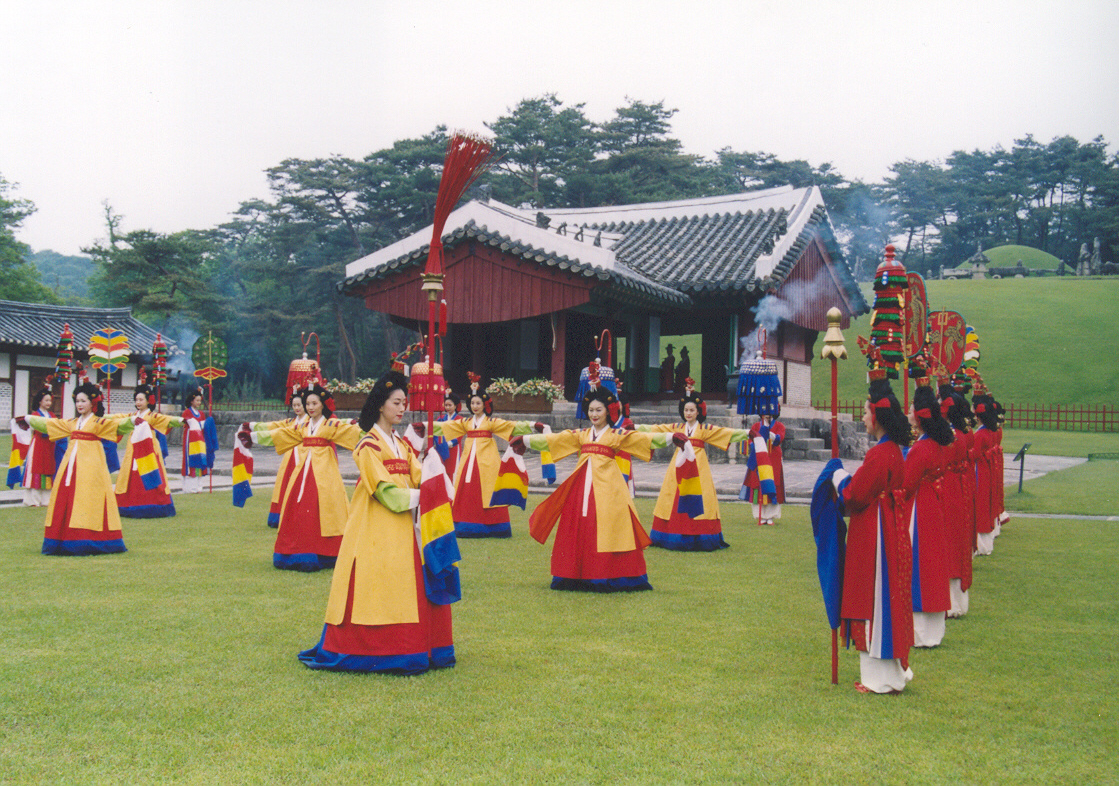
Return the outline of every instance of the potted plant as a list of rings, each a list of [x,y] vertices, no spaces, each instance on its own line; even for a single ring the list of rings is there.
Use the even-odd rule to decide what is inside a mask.
[[[485,389],[493,400],[495,411],[529,413],[546,413],[552,411],[552,402],[563,399],[564,393],[562,386],[557,385],[548,379],[540,378],[530,379],[523,383],[517,383],[511,378],[497,378]]]
[[[376,379],[357,379],[353,384],[336,379],[328,381],[326,387],[333,395],[336,411],[360,411],[363,406],[368,395],[375,385]]]

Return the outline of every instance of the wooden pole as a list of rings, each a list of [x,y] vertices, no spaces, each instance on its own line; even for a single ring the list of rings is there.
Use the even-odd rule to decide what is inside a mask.
[[[842,312],[835,306],[827,311],[828,328],[824,340],[824,346],[821,350],[821,359],[831,359],[831,455],[834,460],[839,457],[838,424],[838,360],[848,358],[840,326],[842,319]],[[831,648],[832,684],[838,684],[838,629],[832,629]]]
[[[831,629],[831,648],[832,684],[838,686],[838,629]]]

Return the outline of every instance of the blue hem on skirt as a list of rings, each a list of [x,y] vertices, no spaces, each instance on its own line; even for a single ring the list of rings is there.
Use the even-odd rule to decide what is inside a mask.
[[[652,545],[670,550],[681,551],[702,551],[709,552],[730,547],[725,541],[721,533],[688,535],[661,532],[653,529],[650,533]]]
[[[279,513],[273,513],[269,512],[267,519],[267,526],[271,528],[278,528],[279,524]]]
[[[618,577],[606,579],[577,579],[557,577],[553,577],[551,585],[552,590],[598,592],[603,593],[640,591],[653,589],[649,583],[645,573],[639,576],[627,577]]]
[[[316,647],[298,653],[298,658],[307,668],[337,671],[350,671],[393,674],[405,676],[415,675],[434,669],[453,667],[456,662],[454,646],[434,648],[429,652],[385,656],[351,655],[332,652],[324,649],[322,645],[325,638],[325,625],[324,633]]]
[[[334,567],[337,557],[305,553],[299,554],[287,554],[273,553],[273,568],[284,570],[291,570],[303,572],[313,572]]]
[[[173,502],[171,502],[166,505],[144,505],[125,507],[119,507],[119,513],[121,517],[130,518],[151,518],[174,517],[176,513]]]
[[[42,554],[60,556],[85,556],[105,554],[122,553],[128,551],[122,539],[101,541],[87,540],[65,540],[44,538],[42,549]]]
[[[454,525],[456,538],[511,538],[511,524],[507,522],[501,524],[487,525],[468,522],[455,522]]]

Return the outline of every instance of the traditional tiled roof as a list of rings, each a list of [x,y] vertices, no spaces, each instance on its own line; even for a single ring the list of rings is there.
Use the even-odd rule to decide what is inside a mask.
[[[597,278],[607,283],[620,298],[656,306],[687,307],[691,302],[690,297],[671,287],[663,285],[619,261],[607,244],[618,241],[618,235],[604,238],[603,233],[590,233],[539,226],[534,214],[492,200],[488,202],[471,201],[449,214],[442,241],[447,249],[466,239],[473,239],[517,257],[580,275]],[[336,286],[343,292],[359,284],[385,278],[403,269],[424,265],[428,254],[430,233],[428,228],[347,265],[347,278]]]
[[[68,323],[74,336],[74,347],[76,355],[85,356],[91,335],[96,331],[108,328],[120,329],[127,337],[134,353],[138,355],[149,355],[158,332],[132,316],[131,308],[99,308],[59,306],[0,300],[0,344],[56,349],[64,325]],[[181,350],[164,336],[170,354],[180,354]]]
[[[693,297],[779,287],[814,237],[822,239],[855,313],[869,310],[839,250],[819,188],[780,187],[732,195],[657,203],[578,209],[523,210],[496,202],[471,202],[451,213],[443,240],[447,247],[467,236],[526,259],[609,281],[617,290],[636,296],[652,305],[688,306]],[[337,286],[342,292],[361,282],[387,277],[404,267],[424,264],[431,230],[411,236],[347,265],[347,278]]]
[[[813,237],[820,237],[827,248],[841,279],[850,280],[849,294],[855,307],[866,305],[842,257],[818,186],[798,189],[787,186],[730,195],[624,206],[546,211],[551,219],[623,236],[613,249],[618,258],[651,278],[690,295],[773,288],[781,284]]]

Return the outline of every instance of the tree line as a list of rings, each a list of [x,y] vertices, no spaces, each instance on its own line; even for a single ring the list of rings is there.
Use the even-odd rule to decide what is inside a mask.
[[[1119,155],[1109,155],[1102,136],[1083,144],[1066,135],[1043,145],[1028,135],[1007,149],[953,153],[946,161],[901,161],[880,184],[847,178],[830,164],[780,159],[773,154],[724,148],[707,157],[686,153],[671,131],[675,108],[630,99],[603,123],[588,119],[583,104],[564,104],[555,94],[524,99],[487,126],[501,158],[479,182],[502,202],[539,208],[587,207],[701,197],[782,185],[820,187],[847,260],[861,280],[869,280],[887,242],[897,241],[906,267],[929,275],[967,259],[976,249],[1012,243],[1040,248],[1074,264],[1079,246],[1100,237],[1105,261],[1115,260],[1119,251]],[[375,375],[387,366],[389,352],[415,335],[336,292],[347,263],[430,224],[449,131],[441,125],[422,137],[398,141],[359,160],[341,156],[285,160],[268,169],[269,197],[244,201],[226,223],[167,234],[125,227],[125,218],[105,204],[106,239],[83,249],[96,263],[89,290],[90,305],[131,306],[137,316],[173,336],[208,330],[229,337],[231,379],[269,392],[281,385],[301,331],[317,331],[328,375],[350,379]],[[11,185],[0,177],[0,298],[48,301],[59,296],[38,279],[13,231],[35,206],[14,197]]]

